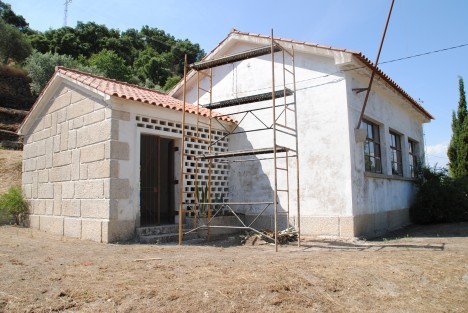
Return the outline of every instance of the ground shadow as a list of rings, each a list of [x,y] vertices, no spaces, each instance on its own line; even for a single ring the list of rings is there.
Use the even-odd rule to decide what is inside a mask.
[[[440,224],[420,225],[412,225],[390,232],[378,237],[370,239],[369,241],[374,242],[379,242],[403,238],[426,238],[449,237],[468,237],[468,222],[461,222],[457,223],[444,223]]]

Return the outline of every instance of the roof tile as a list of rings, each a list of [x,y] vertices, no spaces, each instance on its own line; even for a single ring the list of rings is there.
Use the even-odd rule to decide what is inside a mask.
[[[56,73],[69,77],[90,87],[98,90],[110,96],[113,96],[124,99],[132,100],[178,111],[182,111],[183,107],[183,102],[164,93],[158,91],[137,86],[103,77],[93,75],[64,67],[57,67]],[[200,107],[197,113],[197,105],[186,104],[186,112],[197,114],[208,117],[210,113],[208,109],[202,108]],[[219,116],[219,119],[233,122],[234,120],[227,116],[221,116],[218,113],[212,112],[213,117]]]

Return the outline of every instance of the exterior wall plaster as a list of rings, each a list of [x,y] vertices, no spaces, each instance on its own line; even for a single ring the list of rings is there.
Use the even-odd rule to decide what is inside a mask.
[[[428,122],[411,105],[407,100],[377,78],[366,111],[365,117],[380,124],[382,153],[383,175],[370,175],[364,171],[363,144],[355,141],[354,129],[358,120],[365,92],[357,94],[351,89],[366,87],[369,75],[367,69],[341,71],[352,61],[352,57],[334,53],[312,55],[298,49],[295,57],[297,92],[301,187],[301,229],[304,234],[342,236],[349,237],[365,235],[372,236],[408,223],[408,210],[414,195],[414,186],[410,177],[407,142],[409,138],[417,142],[421,160],[424,147],[422,123]],[[268,56],[238,62],[213,69],[213,102],[271,91],[271,62]],[[235,163],[231,164],[230,199],[241,201],[270,201],[273,191],[273,162],[259,161],[249,163]],[[236,150],[273,146],[272,131],[259,132],[231,136],[229,149]],[[389,129],[401,134],[404,177],[391,176],[389,137]],[[239,41],[228,43],[218,51],[221,56],[268,44],[267,40],[253,39],[249,42]],[[259,127],[257,117],[261,119],[269,126],[272,122],[271,111],[256,112],[256,117],[246,116],[239,126],[240,131]],[[220,111],[230,113],[271,105],[271,101],[222,109]],[[275,68],[275,87],[282,88],[283,77],[280,56],[277,52]],[[193,78],[188,83],[187,101],[197,103],[197,89]],[[263,207],[250,205],[237,209],[248,216],[259,212]],[[274,222],[267,215],[260,223],[272,228]],[[199,104],[209,103],[209,95],[202,93]],[[174,96],[182,99],[182,88],[174,91]],[[206,89],[209,85],[207,79],[201,79],[201,86]],[[280,210],[285,210],[285,203],[280,196]],[[295,224],[295,212],[291,211],[291,223]],[[279,185],[284,184],[284,177],[279,177]],[[239,121],[244,115],[235,115]],[[282,98],[276,101],[282,104]]]

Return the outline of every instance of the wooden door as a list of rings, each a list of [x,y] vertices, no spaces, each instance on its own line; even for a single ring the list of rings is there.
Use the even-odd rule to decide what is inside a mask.
[[[166,224],[174,224],[174,177],[174,144],[173,140],[168,139],[153,135],[142,134],[140,144],[140,225],[144,226]]]

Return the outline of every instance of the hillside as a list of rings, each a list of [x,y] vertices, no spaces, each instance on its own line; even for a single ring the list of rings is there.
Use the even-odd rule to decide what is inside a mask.
[[[21,140],[16,133],[18,128],[27,114],[35,100],[31,93],[29,85],[31,81],[25,72],[21,70],[7,66],[2,65],[0,68],[0,146],[19,148],[22,146],[17,143]]]
[[[0,194],[2,194],[8,190],[12,186],[21,185],[22,154],[22,151],[12,150],[6,150],[0,149]]]

